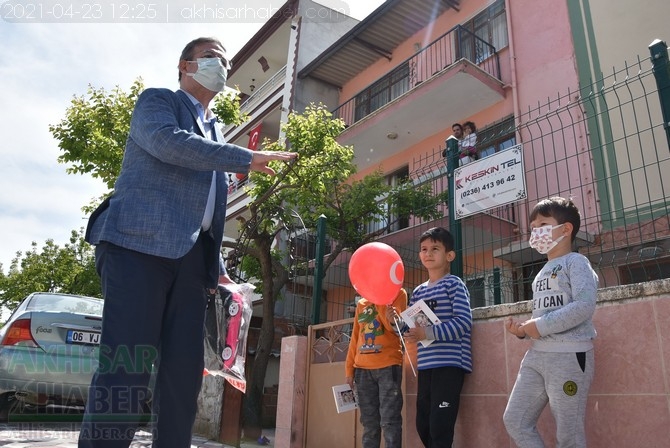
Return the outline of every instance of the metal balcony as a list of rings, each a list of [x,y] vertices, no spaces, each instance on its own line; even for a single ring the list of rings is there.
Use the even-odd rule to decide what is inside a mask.
[[[388,73],[334,110],[333,115],[344,120],[347,128],[338,140],[343,144],[352,145],[356,148],[356,162],[360,169],[378,163],[393,154],[407,148],[440,130],[449,127],[452,122],[461,121],[504,99],[503,83],[500,78],[499,55],[494,47],[459,25],[455,27],[401,63]]]

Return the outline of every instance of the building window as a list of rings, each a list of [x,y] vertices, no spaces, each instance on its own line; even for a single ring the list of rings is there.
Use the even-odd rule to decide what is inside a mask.
[[[486,43],[492,46],[497,51],[508,45],[508,36],[505,5],[504,0],[498,0],[472,19],[461,26],[471,33],[465,32],[461,34],[460,48],[461,52],[461,57],[466,58],[478,64],[490,56],[492,50]]]
[[[275,301],[274,317],[285,317],[287,321],[300,330],[300,335],[312,321],[312,303],[313,291],[312,287],[297,283],[288,284],[286,291],[282,295],[282,299]],[[319,311],[319,322],[327,322],[327,291],[323,290],[321,296],[321,303]]]
[[[392,187],[396,187],[405,182],[409,181],[409,169],[407,165],[401,169],[393,173],[387,177],[388,184]],[[389,218],[390,227],[389,231],[391,232],[400,230],[409,227],[409,216],[390,215]]]
[[[511,147],[517,144],[516,137],[514,119],[512,115],[498,122],[477,130],[477,148],[480,158],[483,158]]]
[[[634,264],[630,264],[620,267],[620,269],[622,284],[629,284],[645,282],[661,279],[670,278],[670,258],[666,258],[664,259],[647,261]]]
[[[302,262],[316,259],[317,235],[304,232],[306,233],[301,233],[293,237],[291,243],[291,254],[295,260]],[[330,253],[331,241],[326,236],[324,247],[324,254]]]
[[[486,298],[486,292],[485,277],[478,277],[466,280],[466,285],[470,295],[470,304],[471,308],[483,307],[488,305]]]
[[[509,273],[505,273],[501,268],[495,268],[490,271],[486,271],[479,275],[470,277],[464,279],[470,295],[470,303],[472,308],[491,306],[500,303],[505,303],[515,296],[513,278]]]
[[[385,216],[379,216],[378,219],[373,220],[372,219],[365,229],[369,233],[373,233],[386,227],[389,233],[409,227],[409,216],[399,216],[390,214],[387,206]],[[409,169],[407,166],[387,176],[386,179],[389,186],[396,187],[402,183],[408,181],[409,177]],[[386,201],[386,198],[381,197],[379,201]]]
[[[358,121],[394,100],[409,90],[409,79],[410,69],[408,63],[404,63],[357,95],[355,98],[355,121]]]

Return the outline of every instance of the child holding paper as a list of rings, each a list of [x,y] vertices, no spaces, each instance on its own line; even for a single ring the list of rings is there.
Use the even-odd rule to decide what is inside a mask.
[[[406,334],[407,339],[412,341],[433,340],[429,345],[418,344],[418,374],[416,428],[424,446],[431,448],[451,448],[454,436],[454,428],[459,408],[460,396],[465,374],[472,372],[471,340],[472,318],[467,287],[459,277],[450,274],[450,264],[455,257],[453,236],[446,229],[439,227],[434,227],[421,234],[419,257],[428,274],[428,280],[415,288],[409,305],[423,299],[439,319],[440,323],[428,327],[417,326],[408,330]]]

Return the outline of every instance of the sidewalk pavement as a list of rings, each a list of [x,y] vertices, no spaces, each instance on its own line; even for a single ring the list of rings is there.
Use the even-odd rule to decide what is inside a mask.
[[[0,424],[0,448],[36,448],[40,447],[59,448],[76,448],[79,429],[79,424],[33,424],[29,426],[16,424]],[[260,443],[256,441],[243,441],[239,448],[252,448],[261,446],[274,447],[274,429],[263,429],[263,435],[267,438],[267,443]],[[235,448],[198,436],[194,436],[190,448]],[[151,448],[151,433],[141,430],[136,432],[135,438],[131,444],[130,448]]]

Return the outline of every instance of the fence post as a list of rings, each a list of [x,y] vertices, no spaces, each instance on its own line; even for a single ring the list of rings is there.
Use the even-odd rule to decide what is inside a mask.
[[[448,192],[449,212],[449,230],[454,239],[454,250],[456,255],[455,259],[451,263],[450,272],[454,275],[463,278],[463,261],[462,248],[463,244],[462,239],[461,224],[460,220],[456,220],[455,215],[455,179],[453,173],[459,162],[459,150],[458,139],[453,136],[447,137],[446,144],[447,172],[449,180]]]
[[[502,303],[501,284],[501,271],[500,267],[495,267],[493,270],[493,285],[494,305],[498,305]]]
[[[326,219],[325,215],[320,215],[317,221],[317,244],[316,249],[313,293],[312,302],[312,325],[320,324],[320,313],[322,294],[323,268],[323,261],[325,249]]]
[[[653,72],[656,80],[661,106],[661,110],[663,118],[663,125],[666,132],[666,138],[670,147],[670,67],[667,44],[663,41],[656,39],[649,46],[653,68]]]

